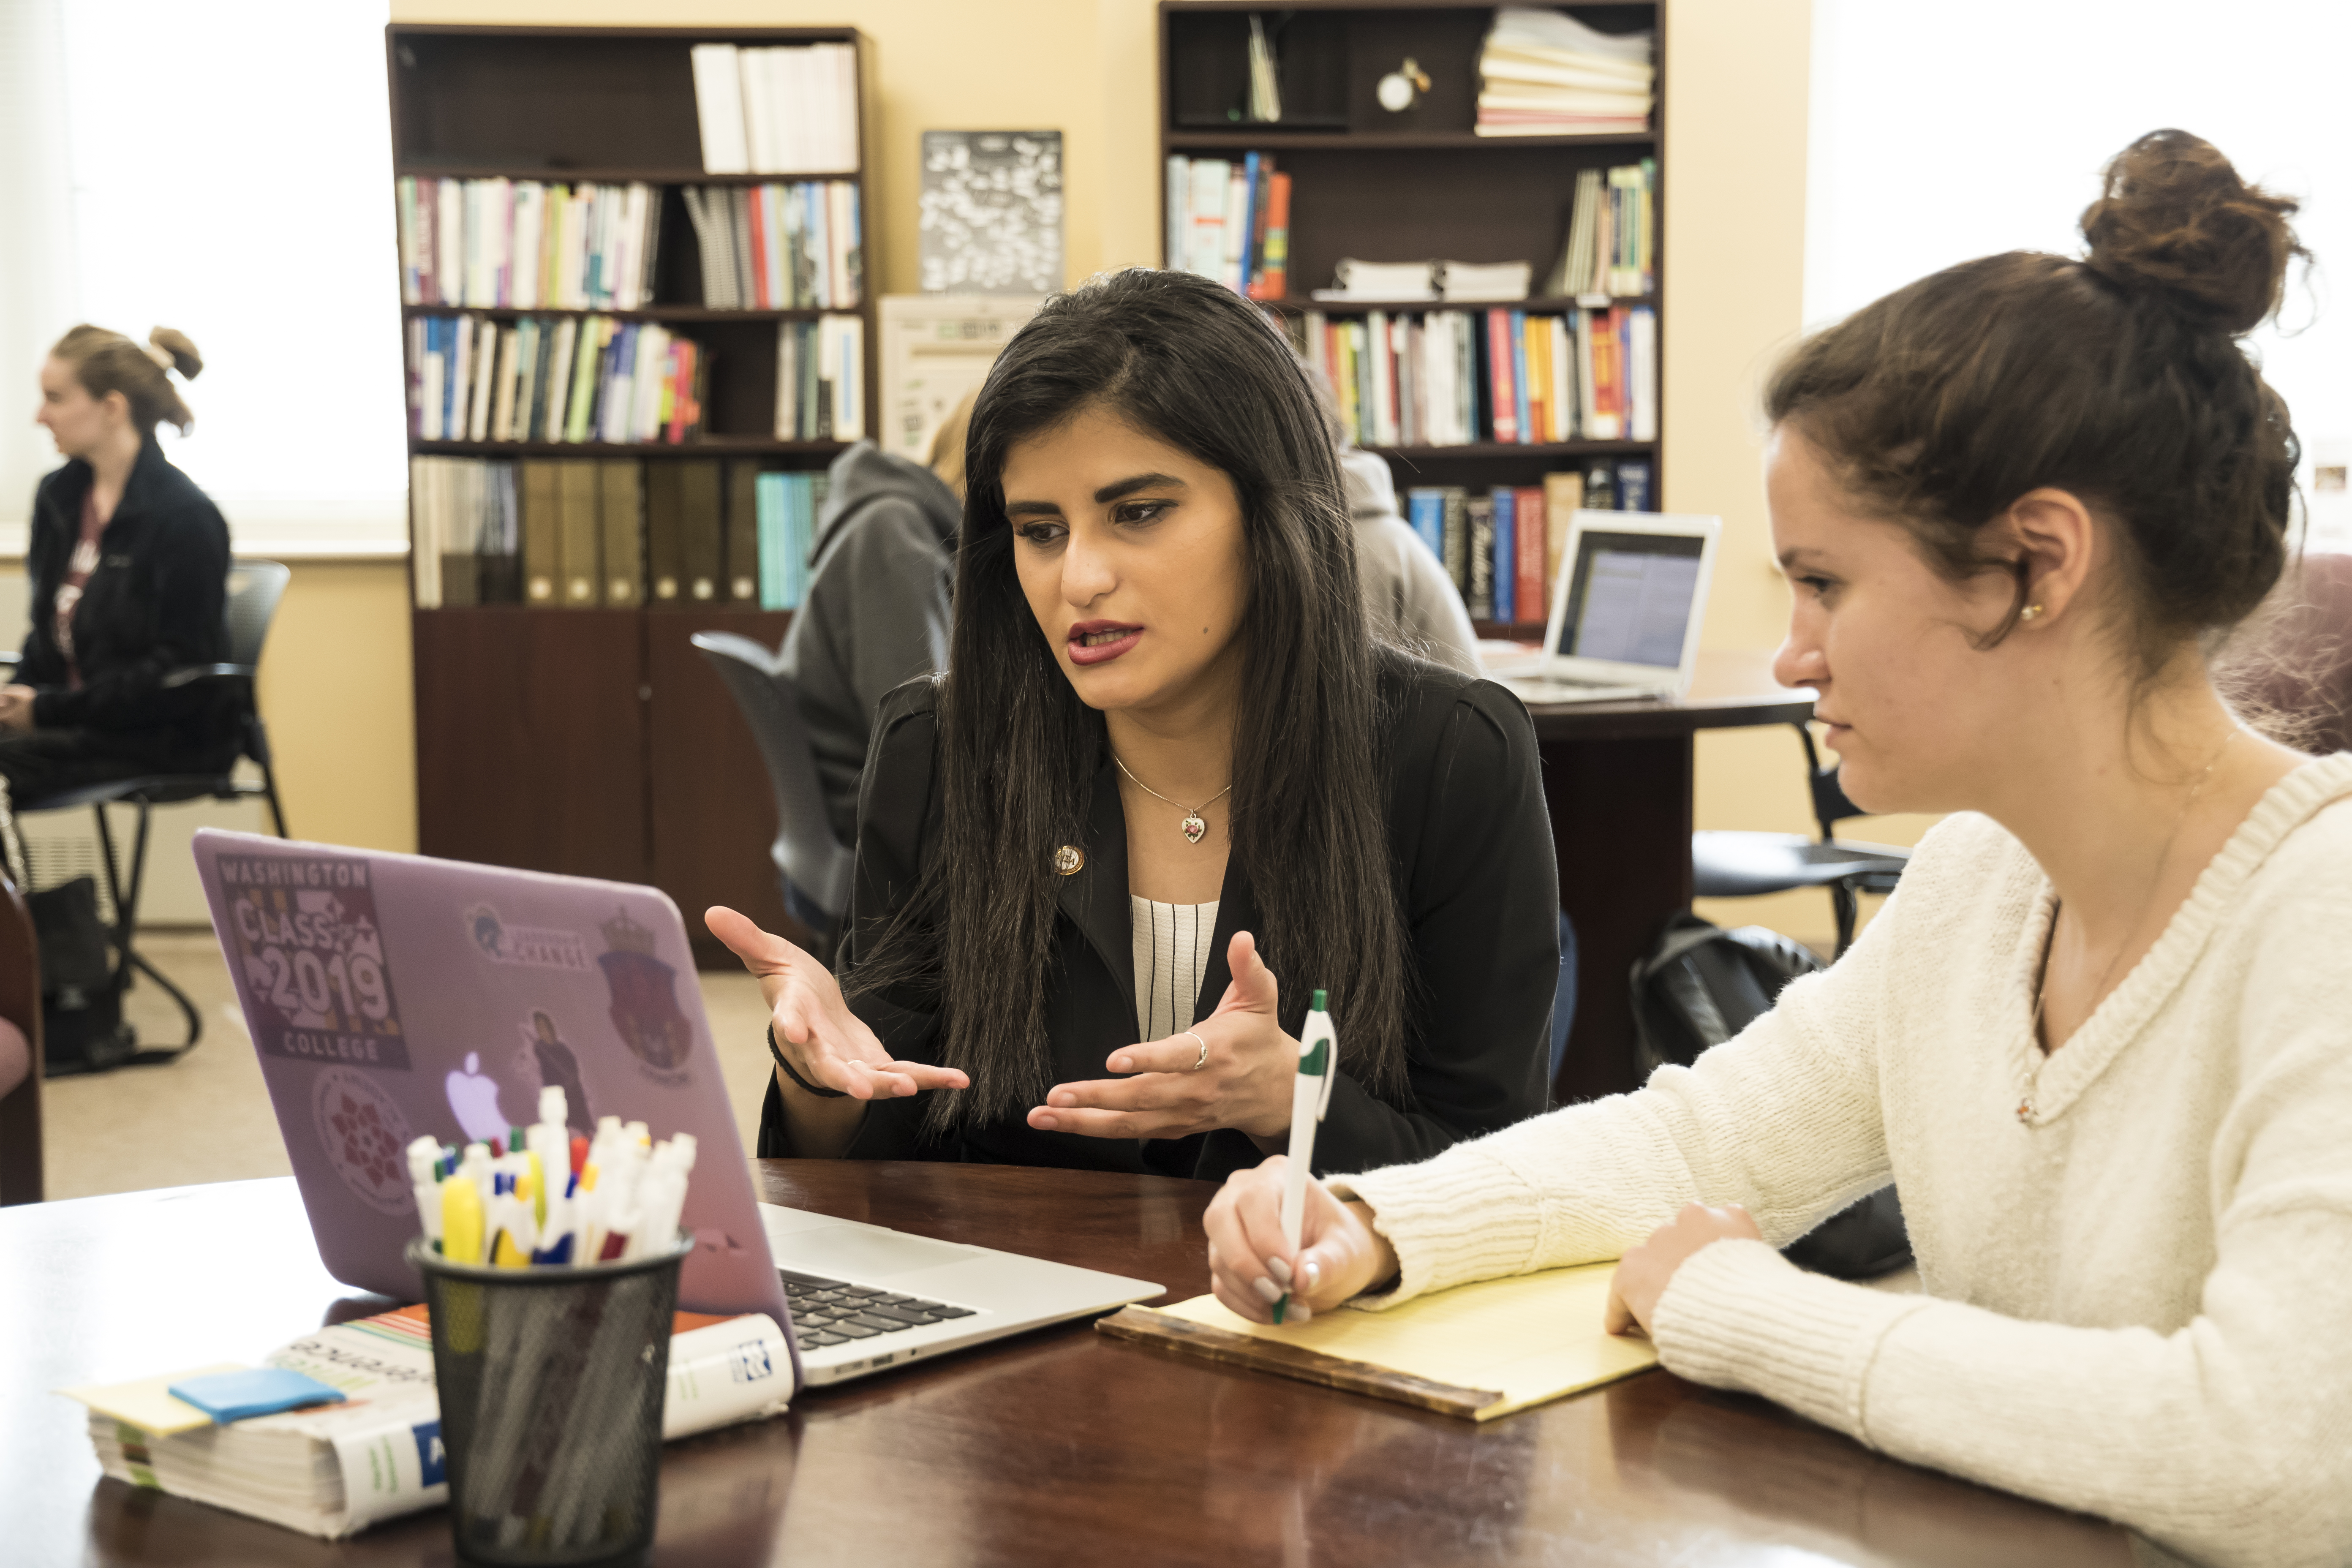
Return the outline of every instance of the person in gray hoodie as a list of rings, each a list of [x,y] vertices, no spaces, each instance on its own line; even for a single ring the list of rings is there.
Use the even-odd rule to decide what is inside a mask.
[[[967,398],[935,437],[928,468],[860,440],[830,466],[828,496],[820,515],[806,598],[793,620],[781,649],[783,672],[796,684],[832,831],[845,847],[856,843],[858,793],[874,713],[882,698],[902,682],[945,668],[949,643],[950,574],[961,513],[963,435],[971,403]]]
[[[1360,448],[1343,447],[1339,454],[1346,497],[1355,524],[1359,572],[1371,630],[1420,656],[1476,677],[1484,674],[1476,654],[1475,635],[1460,594],[1444,566],[1399,513],[1391,472],[1383,458]]]

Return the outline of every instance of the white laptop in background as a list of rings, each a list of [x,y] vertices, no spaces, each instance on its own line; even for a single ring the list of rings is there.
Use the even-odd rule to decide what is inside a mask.
[[[1530,705],[1680,697],[1688,688],[1694,669],[1720,524],[1720,517],[1579,510],[1573,513],[1556,582],[1542,652],[1532,658],[1489,665],[1491,676]]]
[[[575,1131],[588,1132],[603,1114],[646,1122],[655,1139],[691,1131],[700,1145],[680,1225],[698,1240],[681,1272],[679,1306],[725,1315],[765,1310],[792,1336],[801,1385],[822,1385],[1159,1295],[1160,1285],[755,1201],[678,910],[656,889],[205,829],[194,840],[197,868],[325,1267],[336,1279],[408,1301],[423,1296],[402,1249],[419,1226],[403,1151],[420,1133],[452,1145],[499,1136],[530,1117],[543,1086],[562,1086]]]

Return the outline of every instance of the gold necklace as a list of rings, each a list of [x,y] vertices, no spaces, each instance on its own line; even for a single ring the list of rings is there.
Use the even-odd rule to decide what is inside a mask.
[[[2160,878],[2189,811],[2240,731],[2234,727],[2201,770],[2173,822],[2156,863],[2150,891]],[[2054,953],[2055,934],[2063,903],[2054,900],[2028,1031],[2039,1042],[2051,956]],[[2095,1010],[2129,943],[2127,939],[2110,958],[2093,992]],[[2017,1111],[2021,1120],[2030,1120],[2032,1108],[2030,1097],[2021,1102]]]
[[[1128,778],[1153,797],[1177,807],[1185,813],[1180,827],[1189,842],[1196,846],[1206,833],[1207,824],[1201,815],[1202,807],[1214,803],[1231,791],[1232,784],[1198,807],[1186,805],[1160,794],[1142,782],[1114,753],[1113,762]]]

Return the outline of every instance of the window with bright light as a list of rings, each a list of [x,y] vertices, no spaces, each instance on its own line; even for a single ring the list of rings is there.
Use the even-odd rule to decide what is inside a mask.
[[[2305,450],[2306,495],[2312,465],[2343,465],[2352,450],[2352,325],[2328,308],[2327,272],[2352,268],[2352,138],[2345,134],[2341,63],[2352,50],[2352,7],[2325,0],[2244,0],[2226,7],[2147,0],[2126,6],[2006,0],[1815,0],[1807,205],[1806,321],[1821,326],[1916,278],[1962,259],[2017,248],[2081,255],[2076,219],[2095,196],[2103,163],[2146,131],[2178,126],[2215,143],[2245,176],[2303,200],[2297,228],[2319,262],[2307,279],[2293,272],[2282,326],[2266,325],[2249,339],[2267,378],[2285,399]],[[2328,492],[2313,493],[2315,543],[2352,543],[2328,537]]]
[[[74,317],[143,338],[158,322],[187,331],[205,355],[205,373],[184,394],[197,421],[188,439],[165,427],[163,449],[222,506],[239,547],[326,551],[404,550],[404,423],[384,46],[386,0],[72,0],[61,6],[72,224]]]

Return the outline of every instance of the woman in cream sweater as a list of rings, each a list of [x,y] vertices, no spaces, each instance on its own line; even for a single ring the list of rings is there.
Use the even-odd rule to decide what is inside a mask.
[[[1767,480],[1774,542],[1796,598],[1779,677],[1813,689],[1850,796],[1871,810],[1951,814],[1921,845],[1898,892],[1843,963],[1789,987],[1776,1010],[1689,1069],[1662,1068],[1640,1092],[1559,1110],[1436,1156],[1314,1186],[1301,1249],[1291,1255],[1278,1226],[1279,1160],[1234,1175],[1207,1216],[1217,1296],[1258,1321],[1286,1287],[1311,1310],[1381,1305],[1479,1279],[1620,1257],[1610,1328],[1649,1334],[1669,1369],[1703,1384],[1758,1393],[1895,1457],[2123,1521],[2173,1552],[2221,1563],[2342,1564],[2352,1550],[2352,754],[2311,760],[2246,730],[2214,689],[2204,650],[2254,607],[2283,571],[2296,446],[2285,413],[2237,341],[2274,310],[2294,242],[2291,203],[2244,184],[2216,150],[2182,132],[2156,132],[2116,157],[2084,220],[2085,259],[2013,252],[1961,264],[1901,289],[1804,343],[1772,382]],[[1773,1249],[1888,1179],[1900,1183],[1925,1294],[1892,1295],[1800,1272]]]

